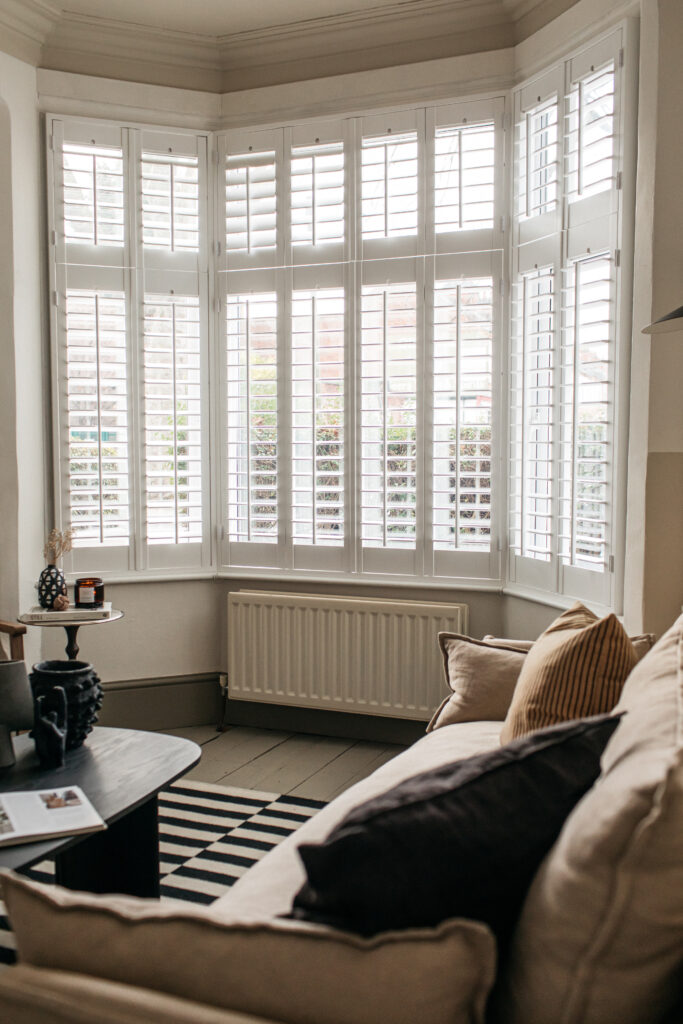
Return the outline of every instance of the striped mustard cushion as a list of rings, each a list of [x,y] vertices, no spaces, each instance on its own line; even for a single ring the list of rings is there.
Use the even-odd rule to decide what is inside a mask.
[[[502,744],[538,729],[572,719],[594,715],[610,711],[618,701],[623,684],[638,660],[634,647],[614,613],[600,619],[578,602],[557,618],[538,639],[525,659],[501,735]]]

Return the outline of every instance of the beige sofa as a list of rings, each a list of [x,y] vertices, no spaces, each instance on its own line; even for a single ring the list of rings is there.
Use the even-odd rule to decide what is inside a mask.
[[[18,939],[21,963],[0,977],[0,1020],[22,1024],[74,1022],[281,1022],[295,1024],[466,1024],[490,1020],[500,1024],[666,1024],[683,1021],[683,847],[683,615],[627,679],[618,708],[628,712],[603,753],[601,777],[574,810],[531,886],[507,960],[496,965],[495,940],[484,924],[454,920],[436,928],[389,934],[368,941],[316,926],[275,919],[288,911],[304,876],[296,847],[322,838],[354,806],[417,772],[497,746],[502,722],[465,722],[438,728],[339,797],[245,874],[230,892],[204,911],[182,912],[122,897],[92,897],[10,879],[4,890]]]

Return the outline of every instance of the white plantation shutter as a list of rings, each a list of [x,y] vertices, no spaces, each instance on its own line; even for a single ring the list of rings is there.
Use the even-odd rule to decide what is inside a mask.
[[[114,246],[124,246],[124,197],[123,152],[122,147],[64,142],[62,149],[62,158],[64,214],[64,237],[67,242]]]
[[[221,203],[224,219],[224,269],[242,269],[281,266],[283,261],[284,228],[286,223],[283,219],[284,205],[283,178],[285,163],[283,157],[283,131],[244,133],[230,133],[222,138],[219,158],[224,169],[224,181]]]
[[[64,355],[67,386],[64,415],[69,519],[74,532],[74,547],[127,546],[130,538],[129,399],[127,374],[126,304],[122,291],[68,289],[66,294]]]
[[[607,65],[596,71],[592,71],[571,86],[567,98],[566,127],[566,166],[568,199],[572,202],[614,188],[616,173],[615,158],[615,70],[614,61],[610,60]]]
[[[418,141],[416,132],[406,132],[398,134],[364,138],[362,145],[362,239],[385,238],[417,233],[418,221]]]
[[[277,293],[272,292],[227,296],[227,490],[229,539],[232,545],[254,545],[250,553],[243,548],[242,558],[258,560],[261,546],[276,544],[279,538],[278,466],[279,454],[278,415],[278,310]],[[240,558],[239,549],[234,556]]]
[[[495,191],[494,184],[495,133],[493,120],[481,124],[437,127],[435,131],[434,178],[434,213],[435,229],[437,233],[474,229],[490,228],[493,224]]]
[[[361,303],[360,385],[361,391],[361,536],[363,549],[380,549],[391,557],[378,559],[365,552],[364,561],[368,566],[384,564],[389,571],[401,571],[404,564],[412,564],[412,558],[400,558],[401,554],[415,550],[417,540],[418,404],[417,387],[418,357],[416,284],[411,282],[385,285],[365,285],[362,290]]]
[[[146,542],[151,545],[201,543],[203,535],[200,309],[198,297],[158,295],[146,295],[144,305],[143,348],[145,506]]]
[[[321,289],[316,291],[294,291],[292,301],[292,526],[294,544],[327,545],[338,546],[344,543],[345,524],[345,302],[343,289]]]
[[[556,473],[555,466],[555,378],[556,374],[555,333],[556,324],[555,275],[552,267],[543,267],[522,275],[517,285],[515,338],[511,364],[511,395],[513,480],[511,518],[511,545],[513,553],[521,558],[549,562],[555,550],[553,504]]]
[[[487,552],[491,547],[492,371],[493,320],[492,283],[490,278],[436,281],[434,298],[433,383],[433,540],[436,551],[460,550]]]
[[[142,233],[144,246],[172,252],[198,252],[199,246],[200,217],[199,166],[198,156],[166,154],[142,151],[141,165]]]
[[[613,402],[612,394],[614,382],[613,279],[612,261],[607,255],[579,259],[566,268],[563,296],[561,443],[560,540],[560,559],[565,565],[604,575],[608,567],[610,533]]]
[[[291,148],[291,237],[293,247],[307,246],[316,247],[343,243],[345,232],[345,165],[343,140],[295,146]]]
[[[526,112],[519,124],[519,134],[518,145],[520,158],[518,203],[521,217],[532,217],[551,212],[558,205],[559,187],[558,114],[559,105],[557,96],[552,96]]]

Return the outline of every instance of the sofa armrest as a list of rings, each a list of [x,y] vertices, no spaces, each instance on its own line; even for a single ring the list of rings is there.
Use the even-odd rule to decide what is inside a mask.
[[[97,1024],[179,1024],[275,1024],[262,1018],[221,1009],[144,989],[74,973],[21,965],[4,970],[0,976],[0,1004],[3,1009],[2,1019],[17,1024]]]

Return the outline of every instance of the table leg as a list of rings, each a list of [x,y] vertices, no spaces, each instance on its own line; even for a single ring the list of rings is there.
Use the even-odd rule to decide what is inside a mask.
[[[67,644],[65,650],[69,660],[74,660],[77,658],[79,651],[79,647],[77,643],[77,635],[79,627],[78,625],[64,625],[67,635]]]
[[[158,802],[155,796],[109,826],[107,830],[90,835],[56,857],[56,880],[58,884],[74,889],[98,893],[121,893],[143,897],[158,898],[160,893],[159,884],[159,855]]]

